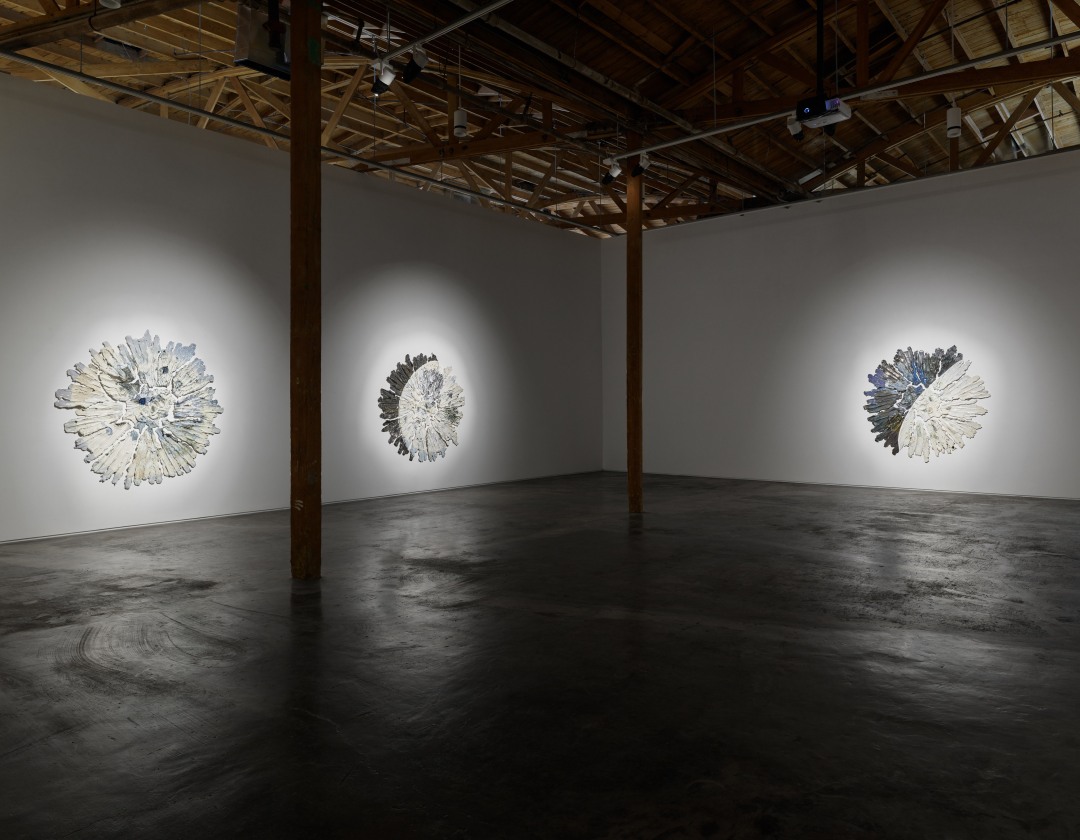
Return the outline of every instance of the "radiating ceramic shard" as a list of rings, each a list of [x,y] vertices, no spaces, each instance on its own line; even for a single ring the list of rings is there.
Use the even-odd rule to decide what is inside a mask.
[[[191,472],[197,455],[206,453],[210,435],[220,433],[213,420],[224,411],[214,397],[213,376],[206,374],[204,362],[195,356],[195,346],[171,342],[162,350],[160,339],[147,331],[140,340],[129,336],[118,349],[105,342],[101,350],[90,350],[91,364],[76,363],[75,368],[67,371],[72,386],[56,391],[55,407],[75,410],[76,418],[65,423],[64,430],[77,436],[75,448],[86,452],[85,460],[101,482],[110,481],[115,485],[123,478],[125,490],[143,483],[160,484],[165,477],[175,477]]]
[[[381,389],[378,402],[383,422],[383,432],[389,433],[389,443],[397,448],[399,454],[408,456],[410,460],[433,461],[440,456],[445,457],[449,443],[458,444],[457,428],[462,418],[463,392],[449,368],[441,368],[436,356],[420,354],[412,358],[406,354],[404,363],[399,363],[387,378],[391,390]]]
[[[954,346],[945,351],[939,348],[930,354],[923,351],[897,350],[892,363],[883,360],[869,380],[876,388],[863,393],[869,398],[865,406],[876,440],[881,441],[897,455],[902,447],[907,449],[909,457],[921,456],[926,463],[932,455],[950,453],[964,446],[964,438],[972,438],[982,426],[973,419],[988,412],[977,400],[991,397],[981,378],[967,372],[970,364]]]

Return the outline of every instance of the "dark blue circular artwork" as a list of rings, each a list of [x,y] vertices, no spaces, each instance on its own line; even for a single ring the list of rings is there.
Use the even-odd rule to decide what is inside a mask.
[[[906,447],[910,458],[918,456],[929,462],[929,456],[949,453],[963,447],[965,438],[971,439],[982,426],[973,419],[988,412],[977,400],[990,397],[981,377],[968,373],[969,364],[954,345],[947,350],[937,349],[931,353],[910,348],[897,350],[891,363],[884,359],[868,379],[874,388],[863,393],[868,398],[865,405],[875,438],[896,455]]]

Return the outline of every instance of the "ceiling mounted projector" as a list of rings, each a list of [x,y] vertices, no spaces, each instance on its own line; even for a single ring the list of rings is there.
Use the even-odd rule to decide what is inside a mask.
[[[796,108],[795,118],[804,125],[813,128],[819,128],[846,120],[851,117],[851,108],[839,98],[827,98],[823,96],[815,96],[799,102]]]

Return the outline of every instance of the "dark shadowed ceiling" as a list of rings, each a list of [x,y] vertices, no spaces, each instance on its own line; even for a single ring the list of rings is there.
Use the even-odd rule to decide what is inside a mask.
[[[828,129],[788,126],[797,102],[818,92],[818,8],[806,0],[513,0],[425,43],[429,64],[414,81],[401,80],[410,51],[389,62],[398,74],[387,91],[375,97],[373,62],[489,6],[469,0],[330,0],[324,4],[323,141],[326,165],[350,168],[367,177],[392,178],[424,190],[449,190],[469,201],[595,236],[622,233],[625,221],[625,172],[604,185],[609,159],[650,148],[644,182],[646,225],[656,226],[985,165],[1077,146],[1080,104],[1074,82],[1079,73],[1080,5],[1074,0],[842,0],[824,5],[820,59],[826,96],[843,98],[852,116]],[[0,0],[0,71],[169,119],[287,150],[290,95],[288,82],[236,62],[237,3],[125,0],[116,10],[76,0]],[[947,112],[959,107],[960,136],[947,137]],[[454,136],[454,112],[464,109],[463,136]]]

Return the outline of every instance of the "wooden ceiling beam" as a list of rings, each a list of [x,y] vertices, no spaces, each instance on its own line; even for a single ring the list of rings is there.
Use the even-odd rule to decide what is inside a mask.
[[[661,210],[670,203],[698,180],[697,174],[691,174],[663,197],[650,209],[654,211]]]
[[[665,0],[646,0],[648,7],[661,14],[678,27],[685,35],[677,45],[672,46],[664,53],[664,63],[674,63],[691,49],[696,46],[704,46],[713,54],[722,58],[725,62],[730,60],[730,56],[715,47],[714,39],[707,39],[693,26],[674,13],[670,7],[670,3]],[[724,83],[719,83],[716,87],[727,90],[730,86]],[[656,43],[666,43],[656,35]],[[639,84],[644,83],[644,78]],[[651,33],[651,29],[645,28]]]
[[[1080,30],[1080,5],[1074,0],[1050,0],[1050,2],[1076,26]]]
[[[502,89],[509,102],[501,109],[489,103],[482,97],[467,90],[457,89],[458,95],[475,103],[485,103],[489,112],[516,111],[531,97],[534,102],[545,101],[593,119],[607,118],[610,114],[599,110],[586,101],[571,99],[542,86],[519,81],[512,81],[505,77],[468,68],[448,67],[445,73],[450,77],[460,76],[490,87]],[[441,79],[423,75],[411,83],[411,87],[421,90],[431,96],[443,95],[454,86]],[[508,118],[524,116],[508,112]]]
[[[675,113],[658,103],[595,70],[573,57],[565,54],[551,45],[492,14],[485,19],[486,25],[497,29],[545,56],[568,68],[621,97],[627,102],[660,116],[683,131],[694,131],[694,126]],[[756,181],[759,185],[752,190],[774,196],[787,189],[798,189],[796,185],[736,149],[728,142],[714,138],[705,138],[702,142],[757,175],[748,179],[743,176],[742,183],[734,182],[745,189],[748,181]],[[453,0],[453,4],[468,11],[474,11],[479,6],[472,0]]]
[[[898,88],[899,98],[955,92],[993,87],[997,85],[1063,79],[1080,75],[1080,57],[1076,55],[1066,56],[988,68],[979,68],[957,72],[917,82]]]
[[[255,106],[250,97],[241,80],[234,78],[232,80],[233,86],[245,111],[257,127],[265,129],[266,125],[262,115]],[[271,149],[278,149],[279,147],[276,140],[265,135],[259,135],[260,139]]]
[[[946,105],[920,115],[905,125],[890,129],[888,134],[876,138],[858,150],[851,156],[806,182],[804,186],[809,190],[813,190],[843,175],[883,151],[888,151],[922,134],[944,125],[948,108]],[[965,111],[990,107],[1000,101],[1029,91],[1032,85],[1015,85],[1001,88],[993,94],[985,93],[973,94],[956,103]],[[1039,84],[1034,87],[1036,91],[1045,85]]]
[[[473,171],[468,167],[464,161],[457,161],[457,167],[461,175],[466,181],[473,192],[482,193],[483,191],[478,179]],[[485,199],[480,199],[481,205],[488,208],[492,207],[491,202]],[[431,186],[426,184],[424,186]]]
[[[691,81],[689,75],[676,65],[659,60],[634,47],[631,43],[616,37],[609,27],[591,19],[563,0],[548,0],[554,5],[575,17],[577,21],[584,24],[623,50],[668,76],[677,83],[685,85]],[[637,24],[630,32],[648,41],[653,40],[641,34],[649,31]],[[658,51],[665,56],[672,48],[665,42],[661,42],[665,48]],[[585,5],[610,7],[611,4],[592,2]],[[620,22],[626,21],[628,17],[616,9]],[[609,15],[607,20],[614,20]]]
[[[773,36],[764,39],[716,69],[715,78],[726,78],[739,68],[744,67],[766,54],[772,53],[813,30],[816,25],[816,12],[810,12],[799,17],[790,25]],[[714,75],[711,71],[683,90],[675,90],[659,101],[663,107],[677,110],[684,108],[710,91],[713,85]],[[831,10],[827,8],[825,13],[826,21],[836,19],[847,14],[851,10],[846,7],[842,10]]]
[[[44,75],[75,93],[106,102],[113,103],[112,99],[83,81],[63,73],[47,70],[43,70]]]
[[[508,121],[510,115],[503,113],[497,113],[490,116],[483,126],[474,134],[474,140],[480,140],[492,135],[497,129]]]
[[[16,51],[129,23],[189,5],[197,0],[130,0],[116,10],[100,9],[96,2],[90,5],[79,5],[54,14],[30,18],[0,28],[0,48]]]
[[[759,62],[764,65],[774,69],[811,89],[816,86],[816,73],[800,65],[793,60],[770,52],[760,57]]]
[[[759,7],[763,4],[755,4],[755,6],[750,6],[742,0],[728,0],[740,13],[744,17],[754,23],[758,28],[770,37],[776,34],[776,30],[760,15],[755,7]]]
[[[203,109],[208,112],[213,113],[219,102],[224,91],[228,80],[225,76],[215,82],[208,97]],[[209,121],[209,117],[201,117],[196,126],[201,129],[207,128]]]
[[[603,191],[615,204],[625,216],[626,210],[626,203],[613,188],[611,184],[607,184],[602,186]]]
[[[620,95],[604,84],[579,63],[584,79],[575,79],[572,85],[568,85],[564,59],[572,59],[544,43],[534,39],[493,13],[475,23],[479,27],[469,31],[469,49],[482,49],[505,66],[507,76],[517,69],[522,79],[532,79],[537,95],[551,97],[562,104],[570,104],[577,109],[591,112],[597,118],[616,115],[625,120],[627,113],[625,103]],[[413,14],[417,20],[429,22],[433,16],[454,17],[462,11],[475,12],[481,5],[471,0],[449,0],[439,3],[429,0],[399,0],[394,6],[401,11]],[[522,58],[521,42],[535,47],[527,62]],[[573,95],[566,97],[554,95],[554,91],[565,92],[571,90]],[[466,73],[467,77],[481,79],[482,74]],[[453,68],[446,68],[451,75],[457,71]]]
[[[691,46],[699,45],[708,50],[714,61],[718,57],[726,63],[732,58],[727,52],[717,48],[713,39],[706,39],[701,33],[670,10],[667,2],[659,3],[654,0],[648,0],[649,6],[659,12],[686,33],[687,37],[680,46],[665,58],[665,63],[673,62],[676,54],[680,54]],[[723,91],[734,102],[742,101],[745,80],[749,77],[774,97],[780,94],[764,75],[748,66],[738,68],[732,75],[730,85],[717,78],[714,89],[710,93],[710,100],[715,103],[717,91]],[[792,59],[769,53],[762,56],[759,62],[811,87],[816,83],[816,78],[811,70]],[[799,159],[803,157],[788,145],[777,144],[766,128],[754,127],[749,130],[755,136],[775,145],[788,155]],[[744,4],[736,1],[735,6],[768,36],[772,37],[776,33],[759,15],[750,13]]]
[[[1074,91],[1069,88],[1068,84],[1062,81],[1052,83],[1053,90],[1065,100],[1077,115],[1080,115],[1080,99]]]
[[[367,67],[361,66],[356,69],[339,98],[333,112],[324,125],[321,137],[321,145],[328,146],[341,120],[350,104],[365,74]]]
[[[918,169],[915,165],[899,156],[883,151],[876,154],[876,157],[893,167],[917,179],[922,177],[925,173]]]
[[[548,169],[544,174],[541,180],[534,189],[532,194],[527,202],[529,207],[539,207],[542,199],[543,192],[547,187],[558,168],[558,160],[556,156],[551,162]]]
[[[675,45],[665,57],[666,61],[675,61],[684,55],[695,46],[706,43],[705,39],[701,35],[695,28],[683,20],[671,10],[667,0],[646,0],[647,6],[661,14],[681,29],[686,35],[679,44]]]
[[[1004,138],[1009,135],[1019,120],[1031,105],[1042,88],[1034,88],[1026,94],[1012,111],[1006,121],[1001,125],[976,159],[972,166],[980,166],[988,162]]]
[[[1080,76],[1080,52],[1067,56],[995,67],[964,70],[898,86],[894,93],[886,91],[863,100],[853,99],[853,107],[888,100],[893,100],[992,88],[996,86],[1041,81],[1046,83]],[[794,108],[798,98],[794,95],[715,106],[716,124],[729,120],[762,116]],[[687,116],[699,118],[698,125],[707,126],[712,122],[713,108],[706,107]],[[857,94],[855,90],[841,90],[838,95],[844,98]]]
[[[658,52],[666,56],[672,51],[673,47],[669,44],[651,28],[640,23],[636,17],[625,10],[619,5],[609,0],[585,0],[585,4],[595,7],[610,19],[628,32],[639,38]]]
[[[509,96],[505,106],[497,106],[489,105],[483,109],[482,113],[490,114],[482,126],[470,135],[473,142],[492,136],[496,130],[520,116],[516,113],[519,108],[523,110],[530,97],[521,97]],[[556,132],[551,126],[545,125],[545,130],[550,131],[563,141],[568,140],[565,132]],[[474,108],[483,107],[474,105]],[[447,95],[451,93],[448,88]]]
[[[595,175],[587,166],[581,166],[573,150],[560,150],[559,155],[561,169],[559,173],[559,182],[576,188],[579,195],[582,190],[593,192],[599,190]],[[478,173],[482,170],[490,171],[492,178],[502,175],[499,169],[503,163],[502,159],[493,155],[469,159],[470,164]],[[515,164],[524,169],[528,163],[539,159],[537,155],[529,150],[521,150],[515,157]],[[549,161],[545,157],[544,165]]]
[[[604,10],[610,19],[619,23],[636,36],[646,41],[665,57],[659,60],[633,48],[620,39],[615,38],[606,27],[593,26],[604,36],[652,67],[682,85],[688,85],[691,81],[689,75],[671,59],[667,57],[672,51],[672,47],[634,19],[606,0],[588,0],[592,5]],[[793,78],[801,80],[812,86],[815,81],[814,75],[794,62],[777,56],[768,55],[762,57],[762,62]],[[729,93],[733,101],[741,100],[746,72],[741,68],[734,73]],[[692,38],[703,44],[707,42],[696,32],[687,30]],[[562,0],[555,0],[560,7],[570,11]],[[588,25],[594,25],[588,19],[582,18]],[[753,16],[760,27],[765,25]]]
[[[403,104],[407,112],[416,123],[418,127],[430,144],[434,147],[439,145],[440,139],[427,118],[408,94],[400,80],[395,79],[390,88]]]
[[[659,210],[654,208],[643,211],[643,221],[649,221],[668,220],[682,218],[693,218],[713,215],[737,209],[728,205],[704,204],[695,204],[691,205],[671,205]],[[581,220],[597,226],[618,225],[624,225],[626,221],[626,216],[625,212],[594,215],[583,215]]]
[[[204,60],[192,59],[173,61],[148,61],[85,63],[78,69],[84,74],[104,79],[126,77],[132,78],[158,76],[188,75],[194,73],[207,72],[211,71],[211,64]],[[13,65],[10,71],[10,75],[34,77],[43,72],[25,65]]]
[[[981,0],[980,4],[986,11],[986,18],[990,23],[1002,49],[1007,49],[1016,45],[1008,24],[1008,3],[1002,10],[994,0]]]
[[[258,83],[251,79],[243,80],[237,79],[237,86],[246,86],[250,92],[279,114],[285,122],[291,121],[291,107],[275,94],[268,86]]]
[[[931,4],[926,10],[914,29],[910,32],[884,69],[877,77],[878,82],[887,82],[892,80],[899,69],[922,39],[930,27],[951,0],[932,0]]]
[[[497,195],[499,191],[493,183],[478,170],[473,161],[463,159],[456,162],[459,168],[464,172],[472,174],[479,183],[493,194]],[[484,190],[477,190],[481,192]]]
[[[379,152],[370,157],[375,160],[385,162],[401,160],[400,164],[395,165],[408,166],[431,162],[446,161],[525,149],[548,147],[554,145],[557,139],[553,133],[537,131],[532,132],[509,134],[505,136],[476,141],[469,140],[441,143],[436,147],[426,144],[400,147]]]
[[[869,85],[870,47],[869,22],[869,0],[856,0],[856,87],[864,87]]]
[[[541,209],[545,209],[565,204],[579,204],[596,199],[596,194],[586,195],[582,195],[577,191],[567,191],[549,197],[541,201],[537,206]]]
[[[504,167],[503,172],[503,197],[508,201],[512,201],[514,197],[513,194],[513,154],[512,150],[508,150],[505,154],[503,163]]]
[[[186,92],[213,83],[222,78],[255,76],[258,72],[245,66],[225,66],[208,73],[198,74],[173,81],[146,91],[147,93],[164,98],[168,98],[177,94]],[[119,100],[119,104],[129,108],[145,102],[146,100],[133,96]]]

